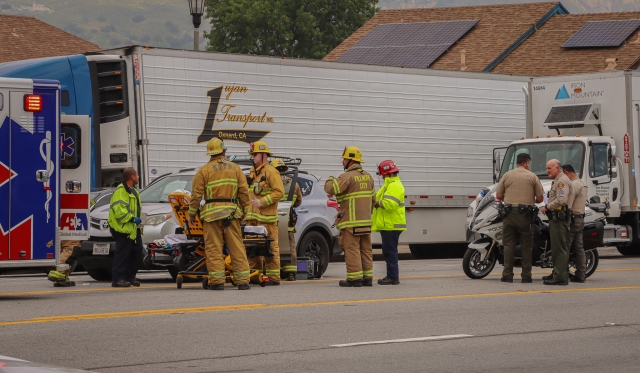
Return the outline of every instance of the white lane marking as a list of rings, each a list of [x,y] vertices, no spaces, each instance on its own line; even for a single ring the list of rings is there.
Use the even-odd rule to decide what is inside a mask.
[[[436,336],[415,338],[388,340],[377,341],[361,342],[344,344],[330,345],[330,347],[347,347],[367,345],[381,344],[398,343],[413,342],[420,341],[443,340],[452,339],[473,337],[473,335],[460,334],[456,335],[450,335]]]

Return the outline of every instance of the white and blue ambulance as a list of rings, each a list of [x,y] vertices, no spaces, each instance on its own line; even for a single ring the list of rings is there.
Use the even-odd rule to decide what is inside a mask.
[[[60,114],[60,82],[51,80],[0,78],[0,271],[29,267],[54,267],[58,258],[62,240],[83,240],[88,238],[88,216],[90,184],[90,116],[69,116]]]

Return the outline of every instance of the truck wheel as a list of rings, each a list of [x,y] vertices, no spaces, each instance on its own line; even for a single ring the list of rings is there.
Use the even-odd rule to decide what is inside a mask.
[[[87,273],[88,273],[90,277],[97,281],[112,281],[112,274],[110,271],[103,269],[87,269]]]
[[[327,268],[328,267],[330,254],[329,245],[323,235],[316,231],[310,231],[303,236],[299,246],[298,247],[298,257],[308,257],[315,261],[319,262],[320,273],[316,273],[316,278],[320,278]]]
[[[640,254],[640,248],[631,246],[624,246],[620,247],[617,247],[617,249],[620,253],[621,254],[625,256],[639,256]]]
[[[428,255],[426,249],[427,245],[409,244],[409,248],[411,253],[415,259],[428,259]]]
[[[591,276],[596,270],[599,262],[599,254],[597,250],[597,249],[593,250],[592,250],[585,252],[586,260],[586,271],[585,278],[587,278]]]

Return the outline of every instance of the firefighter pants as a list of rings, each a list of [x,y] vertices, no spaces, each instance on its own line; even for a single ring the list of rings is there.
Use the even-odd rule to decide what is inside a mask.
[[[354,235],[351,229],[344,229],[340,231],[339,238],[340,245],[344,251],[347,270],[347,281],[353,281],[367,279],[373,277],[373,264],[372,251],[371,234]]]
[[[278,228],[277,223],[269,223],[252,220],[248,222],[248,225],[256,226],[259,225],[264,226],[267,230],[268,237],[273,239],[271,246],[271,251],[273,256],[249,258],[249,264],[251,269],[256,269],[261,270],[264,265],[266,275],[270,281],[276,282],[280,282],[280,256],[278,242]]]
[[[288,231],[288,238],[289,242],[291,259],[289,264],[285,264],[283,267],[283,272],[288,273],[297,273],[297,258],[296,245],[294,231]]]
[[[135,279],[138,269],[143,257],[143,247],[141,233],[139,229],[138,230],[136,240],[131,240],[128,234],[124,234],[116,232],[112,232],[116,242],[116,251],[113,258],[112,277],[112,281],[114,282],[122,280],[131,281]]]
[[[218,220],[210,222],[203,222],[203,233],[205,245],[205,249],[206,263],[208,271],[208,283],[211,285],[225,284],[225,268],[223,248],[226,246],[229,252],[231,259],[231,264],[233,269],[234,283],[238,285],[248,284],[250,273],[245,249],[242,238],[242,230],[240,226],[240,220],[234,218],[228,227],[223,227],[223,220]]]
[[[74,240],[61,240],[60,263],[59,261],[61,270],[57,270],[60,272],[68,276],[70,273],[70,269],[69,264],[65,263],[72,254],[75,246],[80,246],[80,241]],[[66,269],[62,269],[63,267]]]
[[[569,251],[573,251],[575,258],[575,262],[576,270],[575,275],[582,278],[586,278],[586,258],[583,243],[584,217],[573,217],[570,227],[568,238],[568,243],[567,247]]]

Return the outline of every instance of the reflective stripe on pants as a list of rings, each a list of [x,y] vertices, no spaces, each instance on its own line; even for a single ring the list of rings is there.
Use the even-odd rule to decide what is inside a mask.
[[[276,223],[269,223],[259,222],[252,220],[246,223],[251,226],[256,226],[260,225],[265,227],[267,230],[268,237],[273,239],[271,246],[271,251],[274,255],[271,257],[261,257],[249,258],[249,264],[251,269],[262,269],[264,262],[265,272],[270,281],[280,282],[280,256],[278,242],[278,227]]]
[[[347,279],[351,281],[358,280],[365,278],[373,278],[373,267],[371,234],[354,235],[350,229],[340,231],[339,239],[340,245],[344,251],[347,270]]]
[[[223,220],[218,220],[210,222],[203,222],[203,232],[205,243],[205,249],[207,269],[210,274],[209,280],[209,284],[216,285],[225,284],[225,267],[223,249],[225,245],[229,251],[236,285],[248,284],[249,280],[248,274],[249,270],[249,266],[247,261],[246,252],[242,239],[242,232],[239,219],[233,219],[228,227],[223,231]]]

